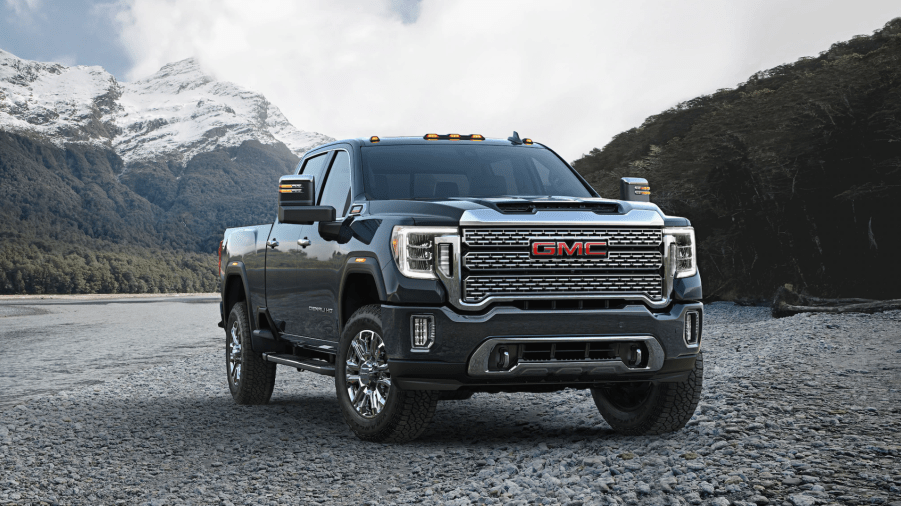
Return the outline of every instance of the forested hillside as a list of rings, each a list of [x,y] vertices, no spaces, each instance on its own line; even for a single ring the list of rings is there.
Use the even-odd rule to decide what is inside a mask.
[[[282,145],[266,146],[254,141],[197,155],[182,168],[148,164],[125,167],[119,156],[110,149],[74,143],[62,149],[39,137],[0,131],[0,293],[136,293],[210,291],[216,290],[216,249],[224,228],[270,221],[275,212],[275,186],[279,176],[292,172],[299,158]]]
[[[573,164],[604,196],[616,196],[619,176],[645,177],[652,183],[652,198],[667,214],[687,216],[698,233],[700,266],[708,298],[769,297],[777,286],[789,283],[812,294],[887,298],[900,296],[897,265],[901,250],[901,78],[901,17],[873,34],[838,43],[819,55],[757,73],[736,87],[693,99],[647,119],[642,125],[620,134],[601,149],[595,149]]]

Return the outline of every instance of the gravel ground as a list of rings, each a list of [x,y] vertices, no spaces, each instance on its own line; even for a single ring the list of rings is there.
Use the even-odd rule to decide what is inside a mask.
[[[441,402],[431,428],[415,443],[397,446],[362,443],[349,432],[340,416],[331,378],[281,368],[272,404],[265,406],[235,406],[225,384],[223,349],[217,348],[88,388],[35,399],[0,413],[0,503],[121,504],[528,504],[691,504],[736,505],[901,504],[901,311],[870,315],[801,315],[774,321],[765,309],[719,303],[708,306],[704,341],[706,376],[702,403],[687,427],[678,433],[653,437],[619,437],[602,421],[586,390],[552,394],[478,394],[470,400]]]
[[[218,299],[201,296],[143,298],[89,298],[85,296],[56,296],[52,299],[31,299],[13,300],[9,297],[0,298],[0,411],[12,408],[19,403],[28,403],[31,397],[84,388],[156,365],[167,364],[178,357],[203,353],[211,354],[222,342],[222,331],[215,326],[219,320]]]

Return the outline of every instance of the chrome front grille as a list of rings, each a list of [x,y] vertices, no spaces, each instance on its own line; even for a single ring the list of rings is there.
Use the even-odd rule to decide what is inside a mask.
[[[462,233],[460,265],[461,299],[465,304],[483,304],[495,299],[500,300],[574,298],[594,299],[615,298],[639,298],[658,304],[665,300],[663,276],[662,229],[658,227],[563,227],[559,226],[545,227],[531,225],[520,227],[480,227],[464,228]],[[605,254],[591,257],[578,254],[564,254],[547,257],[530,254],[530,244],[532,240],[563,241],[597,241],[605,243]]]
[[[662,299],[662,277],[658,274],[648,274],[644,275],[540,275],[490,276],[472,275],[464,278],[464,295],[466,302],[477,302],[491,296],[541,295],[550,297],[575,295],[592,296],[621,296],[625,294],[639,294],[655,300]]]
[[[467,245],[473,247],[498,246],[528,246],[530,239],[539,238],[561,238],[606,239],[609,246],[659,246],[662,242],[662,231],[658,228],[590,228],[528,227],[520,228],[472,228],[463,230],[463,242]]]
[[[554,258],[530,258],[529,253],[520,251],[515,252],[493,251],[476,251],[465,254],[463,259],[465,268],[474,271],[496,270],[501,271],[538,269],[542,270],[557,269],[602,270],[655,270],[662,267],[662,254],[658,251],[610,251],[605,258],[568,257]]]

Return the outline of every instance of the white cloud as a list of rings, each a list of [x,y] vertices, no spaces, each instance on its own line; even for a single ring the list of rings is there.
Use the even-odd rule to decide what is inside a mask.
[[[648,116],[695,96],[737,84],[754,72],[824,50],[833,42],[877,28],[893,17],[894,2],[855,2],[853,6],[814,0],[793,2],[788,9],[782,1],[727,2],[708,0],[688,2],[511,1],[353,0],[301,2],[282,0],[247,2],[243,0],[128,0],[117,16],[121,38],[136,62],[128,78],[144,78],[166,63],[194,56],[214,75],[264,93],[299,129],[314,130],[337,138],[423,134],[427,132],[479,133],[505,139],[514,129],[557,150],[569,161],[606,142],[617,133],[640,124]]]
[[[42,3],[42,0],[5,0],[7,7],[13,10],[16,15],[25,17],[29,15],[40,7]]]

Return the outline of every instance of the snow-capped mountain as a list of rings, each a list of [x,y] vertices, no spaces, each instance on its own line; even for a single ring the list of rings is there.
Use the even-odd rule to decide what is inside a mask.
[[[99,66],[67,66],[21,59],[0,49],[0,130],[37,133],[59,146],[72,142],[99,144],[112,148],[127,164],[140,161],[172,161],[183,164],[196,155],[220,147],[236,146],[247,140],[255,140],[269,145],[281,142],[297,155],[333,139],[322,134],[297,130],[282,113],[261,94],[243,88],[233,83],[218,80],[203,71],[197,61],[190,59],[166,65],[150,77],[131,83],[121,83]]]

